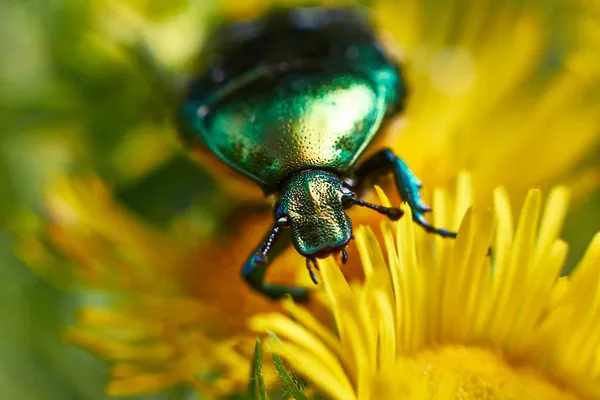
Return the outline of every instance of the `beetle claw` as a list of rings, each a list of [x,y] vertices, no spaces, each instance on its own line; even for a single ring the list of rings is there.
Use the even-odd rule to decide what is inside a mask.
[[[419,211],[424,213],[431,212],[432,210],[432,208],[426,205],[420,205],[419,207]]]
[[[387,212],[386,214],[389,219],[393,221],[397,221],[398,220],[402,217],[404,213],[401,209],[397,208],[387,208]]]
[[[346,264],[348,260],[348,254],[345,248],[344,250],[343,248],[342,253],[342,264]]]
[[[311,262],[318,271],[319,268],[316,259],[312,258],[306,258],[306,266],[309,273],[309,275],[314,284],[318,284],[318,281],[314,272],[312,268]]]

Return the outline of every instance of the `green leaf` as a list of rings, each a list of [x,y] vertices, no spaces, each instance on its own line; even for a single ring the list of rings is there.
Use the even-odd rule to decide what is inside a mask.
[[[256,340],[254,357],[251,374],[250,381],[248,387],[248,399],[255,400],[253,399],[267,400],[267,396],[264,381],[262,374],[262,360],[261,343],[259,337]]]
[[[281,359],[276,353],[272,355],[276,370],[279,376],[282,381],[287,395],[292,397],[298,400],[308,400],[308,397],[303,393],[302,388],[302,384],[295,378],[291,372],[287,370]]]

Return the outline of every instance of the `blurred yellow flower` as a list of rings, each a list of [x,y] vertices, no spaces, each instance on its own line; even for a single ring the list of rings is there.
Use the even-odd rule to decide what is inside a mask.
[[[239,331],[239,324],[243,324],[243,306],[241,299],[235,314],[224,304],[217,305],[201,290],[194,294],[193,286],[204,279],[227,282],[226,286],[217,286],[248,296],[247,287],[218,266],[214,275],[203,269],[204,261],[213,267],[210,252],[205,260],[196,251],[204,251],[156,232],[113,203],[108,190],[97,179],[89,178],[76,182],[63,179],[56,182],[46,199],[46,205],[50,222],[41,227],[37,235],[24,235],[16,250],[17,254],[40,275],[59,283],[65,280],[65,270],[39,235],[48,240],[77,267],[72,271],[76,282],[85,287],[84,305],[78,313],[76,326],[69,329],[66,336],[69,341],[86,348],[112,362],[111,381],[107,389],[110,395],[123,395],[154,392],[179,383],[186,383],[213,397],[245,388],[249,372],[248,358],[252,350],[252,341],[245,342],[230,333]],[[258,304],[248,301],[258,311],[267,301],[259,298]],[[190,280],[189,274],[195,274],[194,270],[207,272]]]
[[[406,1],[380,0],[374,8],[384,36],[404,61],[410,90],[405,127],[391,125],[382,141],[392,145],[425,182],[433,182],[439,186],[447,185],[462,168],[472,171],[477,200],[489,197],[494,187],[501,184],[512,194],[511,202],[520,201],[529,187],[547,188],[560,181],[570,185],[578,185],[578,174],[572,170],[588,157],[600,140],[600,99],[597,94],[600,74],[594,67],[600,58],[598,54],[587,53],[593,60],[576,72],[568,65],[584,44],[574,41],[566,51],[563,63],[551,64],[552,36],[551,26],[540,12],[539,4],[507,1],[477,1],[436,3],[436,7],[425,7],[426,1]],[[575,14],[585,15],[587,8],[564,5],[564,20]],[[588,183],[587,191],[594,186]]]
[[[557,399],[598,398],[600,394],[600,327],[598,316],[600,308],[600,233],[596,236],[574,274],[567,278],[558,278],[568,247],[558,237],[568,203],[568,192],[563,186],[552,190],[542,213],[539,189],[529,191],[515,229],[507,195],[502,188],[494,192],[495,225],[492,213],[469,209],[462,221],[456,242],[424,235],[407,217],[396,223],[384,222],[382,227],[385,246],[382,252],[372,231],[364,227],[357,232],[356,238],[366,278],[363,282],[348,282],[331,257],[321,269],[329,306],[334,317],[337,335],[289,299],[284,303],[291,317],[278,313],[255,316],[250,323],[256,331],[274,333],[280,340],[272,340],[272,349],[288,360],[290,366],[333,399],[410,399]],[[469,184],[462,184],[455,209],[444,207],[448,193],[436,190],[437,222],[448,222],[458,217],[470,201]],[[492,262],[487,254],[492,242],[494,250]]]

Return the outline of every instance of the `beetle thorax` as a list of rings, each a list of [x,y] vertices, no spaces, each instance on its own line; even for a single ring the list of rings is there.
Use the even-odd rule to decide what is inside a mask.
[[[352,237],[352,226],[350,218],[346,215],[341,200],[344,190],[342,181],[333,173],[321,170],[305,170],[294,175],[285,181],[280,191],[281,198],[280,203],[283,212],[289,216],[292,232],[292,239],[294,246],[299,253],[308,257],[320,257],[343,249]]]

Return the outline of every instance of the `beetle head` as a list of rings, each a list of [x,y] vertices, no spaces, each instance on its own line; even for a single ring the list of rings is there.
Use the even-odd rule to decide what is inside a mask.
[[[291,227],[293,245],[298,252],[309,259],[322,258],[332,253],[342,252],[352,237],[352,222],[345,212],[342,197],[349,191],[338,177],[330,172],[318,170],[306,170],[293,175],[284,183],[280,192],[281,198],[275,209],[275,219]]]

